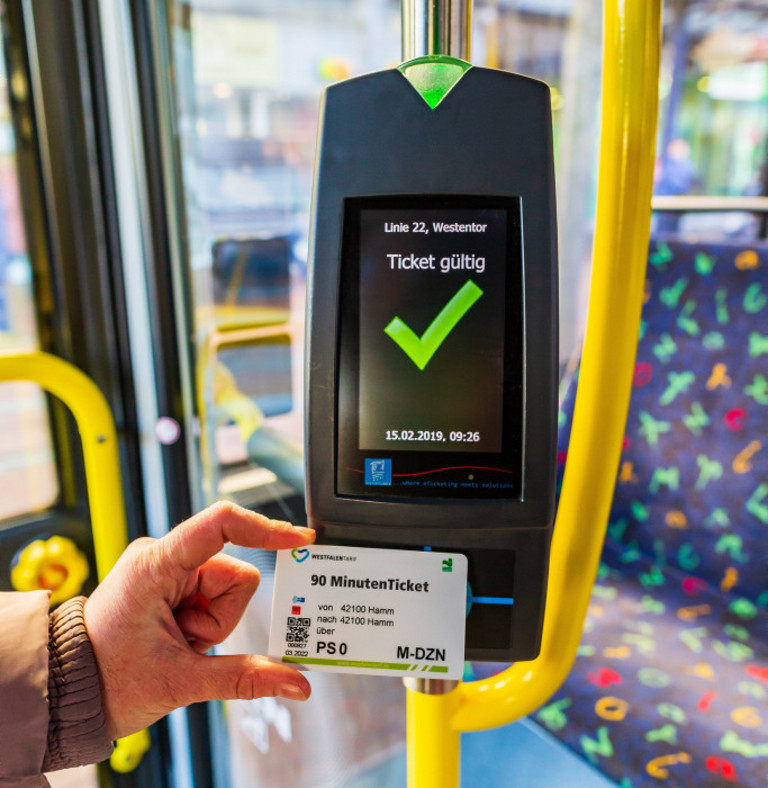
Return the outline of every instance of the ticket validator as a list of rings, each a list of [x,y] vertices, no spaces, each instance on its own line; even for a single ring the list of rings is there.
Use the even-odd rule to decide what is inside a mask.
[[[470,559],[465,657],[474,660],[506,661],[532,659],[539,651],[554,508],[557,398],[557,263],[550,90],[540,81],[443,57],[428,57],[328,87],[322,105],[312,221],[307,323],[306,409],[307,510],[321,543],[463,552]]]

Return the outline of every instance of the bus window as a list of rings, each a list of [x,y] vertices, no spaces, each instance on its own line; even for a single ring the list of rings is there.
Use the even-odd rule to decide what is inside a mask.
[[[203,0],[170,5],[176,100],[180,138],[193,329],[197,353],[196,386],[201,425],[202,504],[225,494],[251,506],[278,495],[284,502],[302,490],[302,415],[303,323],[309,212],[319,98],[324,87],[344,78],[396,65],[400,60],[400,0],[341,0],[279,4],[260,1]],[[594,207],[584,196],[595,192],[601,30],[599,1],[497,3],[475,2],[472,45],[473,64],[514,71],[546,81],[552,88],[558,172],[558,207],[560,212],[562,361],[571,356],[578,344],[579,296],[588,277]],[[562,74],[573,73],[572,82],[565,84]],[[301,501],[294,516],[304,516]]]
[[[184,320],[191,326],[195,348],[195,386],[199,423],[200,477],[195,481],[201,504],[225,497],[275,517],[303,522],[303,413],[304,315],[310,206],[319,102],[323,89],[333,82],[397,65],[401,59],[400,0],[290,0],[195,0],[168,4],[184,209],[182,233],[191,307]],[[601,59],[601,0],[517,0],[503,3],[475,0],[472,45],[472,64],[515,71],[547,82],[552,87],[561,235],[561,341],[563,362],[577,347],[580,282],[587,282],[594,211],[595,180]],[[340,783],[376,760],[378,751],[396,752],[404,742],[402,685],[397,680],[381,679],[362,703],[360,677],[325,675],[313,680],[315,695],[323,699],[321,720],[316,705],[296,710],[268,699],[257,703],[230,703],[220,722],[231,748],[220,748],[235,785],[326,784],[333,775]],[[229,549],[260,567],[262,588],[224,648],[232,653],[266,649],[273,559],[269,554]],[[341,734],[326,721],[338,717],[352,721]],[[381,784],[398,782],[397,776],[381,774]]]
[[[717,240],[751,241],[765,234],[765,207],[760,212],[748,210],[759,207],[754,199],[768,195],[768,66],[764,45],[768,32],[768,9],[763,2],[746,2],[735,9],[713,2],[671,5],[665,20],[666,43],[662,59],[658,149],[654,188],[655,208],[672,207],[671,211],[659,210],[654,217],[653,231]]]
[[[52,504],[58,495],[58,486],[46,400],[41,390],[31,383],[15,382],[0,384],[0,522],[0,530],[10,517],[46,508]],[[38,348],[32,281],[32,272],[24,235],[10,103],[10,92],[23,89],[23,75],[6,72],[6,59],[0,56],[0,354],[30,352]],[[0,26],[4,23],[0,14]]]

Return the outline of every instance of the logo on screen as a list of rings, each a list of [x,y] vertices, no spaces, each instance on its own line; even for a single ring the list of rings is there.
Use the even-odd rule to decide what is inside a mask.
[[[365,485],[377,485],[390,486],[392,483],[392,459],[365,459]]]

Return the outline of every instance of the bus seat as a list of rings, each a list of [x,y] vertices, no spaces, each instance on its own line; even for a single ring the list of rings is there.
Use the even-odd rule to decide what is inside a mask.
[[[643,319],[626,433],[604,552],[577,660],[563,688],[535,715],[538,722],[623,788],[653,786],[719,788],[728,784],[766,788],[768,776],[768,247],[742,247],[673,241],[651,242]],[[569,386],[561,408],[560,471],[565,462],[575,386]]]

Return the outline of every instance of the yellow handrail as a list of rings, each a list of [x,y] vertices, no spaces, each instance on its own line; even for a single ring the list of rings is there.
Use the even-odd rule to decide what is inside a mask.
[[[89,504],[98,576],[102,579],[119,557],[128,543],[115,425],[108,403],[95,383],[81,371],[64,360],[44,352],[31,353],[0,356],[0,382],[24,380],[35,383],[62,401],[71,411],[76,421],[82,442]]]
[[[42,352],[21,354],[0,355],[0,382],[27,381],[36,384],[63,402],[71,411],[75,419],[82,442],[91,523],[98,578],[102,579],[112,567],[128,544],[128,538],[115,424],[107,401],[95,383],[79,369],[58,357]],[[110,761],[115,769],[122,772],[135,768],[150,745],[149,732],[144,730],[118,741]]]
[[[447,695],[432,697],[408,691],[408,750],[415,763],[409,765],[409,786],[443,788],[458,784],[458,772],[449,776],[434,766],[440,762],[459,760],[444,750],[443,741],[456,748],[456,733],[504,725],[534,711],[561,686],[574,661],[600,556],[617,471],[629,400],[643,296],[655,149],[661,33],[661,0],[605,0],[601,149],[590,305],[568,458],[553,538],[541,654],[535,661],[518,663],[494,678],[463,684]],[[421,719],[432,722],[428,732]]]

